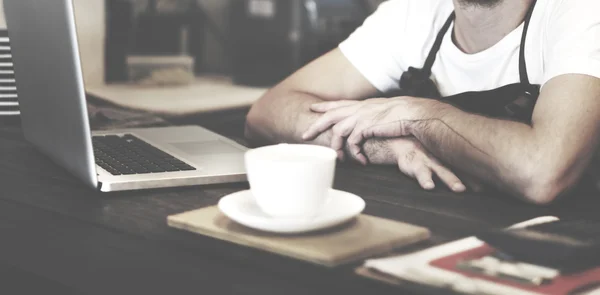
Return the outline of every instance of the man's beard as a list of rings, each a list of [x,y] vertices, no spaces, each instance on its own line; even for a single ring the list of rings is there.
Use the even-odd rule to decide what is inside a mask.
[[[472,6],[486,8],[491,8],[495,7],[504,1],[505,0],[459,0],[459,3],[464,6]]]

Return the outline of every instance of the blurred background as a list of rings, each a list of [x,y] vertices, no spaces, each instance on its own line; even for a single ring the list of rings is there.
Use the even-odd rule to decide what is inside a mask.
[[[186,56],[192,59],[172,59],[176,63],[193,62],[194,74],[213,73],[231,75],[237,83],[255,86],[270,86],[310,60],[333,48],[361,24],[377,2],[366,0],[160,0],[108,0],[106,4],[107,20],[107,82],[120,81],[127,78],[127,59],[123,56]],[[145,59],[138,59],[134,62],[143,63]]]
[[[201,112],[249,105],[270,87],[313,59],[334,48],[352,33],[383,0],[74,0],[76,19],[86,87],[90,94],[113,103],[134,108],[166,113]],[[0,26],[5,27],[1,18]]]

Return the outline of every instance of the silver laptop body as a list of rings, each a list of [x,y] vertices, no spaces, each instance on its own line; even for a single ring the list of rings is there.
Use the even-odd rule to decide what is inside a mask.
[[[22,127],[26,138],[46,155],[90,186],[104,192],[246,181],[243,157],[246,148],[229,139],[197,126],[137,129],[92,133],[89,125],[85,91],[78,45],[72,0],[4,0],[4,5],[11,45],[20,103]],[[140,164],[140,157],[149,159]],[[116,150],[116,155],[110,155]]]

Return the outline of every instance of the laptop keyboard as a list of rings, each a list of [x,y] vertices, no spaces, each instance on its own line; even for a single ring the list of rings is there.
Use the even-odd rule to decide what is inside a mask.
[[[128,175],[185,171],[197,170],[195,168],[130,134],[120,136],[113,135],[107,136],[92,136],[96,164],[104,169],[113,175]]]

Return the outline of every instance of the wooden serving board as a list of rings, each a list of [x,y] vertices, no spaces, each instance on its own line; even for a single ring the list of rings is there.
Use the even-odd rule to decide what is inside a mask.
[[[212,237],[245,246],[251,247],[329,267],[355,262],[371,257],[386,254],[395,249],[429,239],[430,233],[428,229],[404,223],[362,214],[349,223],[333,228],[317,232],[295,235],[286,235],[267,233],[251,229],[241,225],[224,216],[216,206],[212,206],[171,216],[168,217],[168,226]]]

